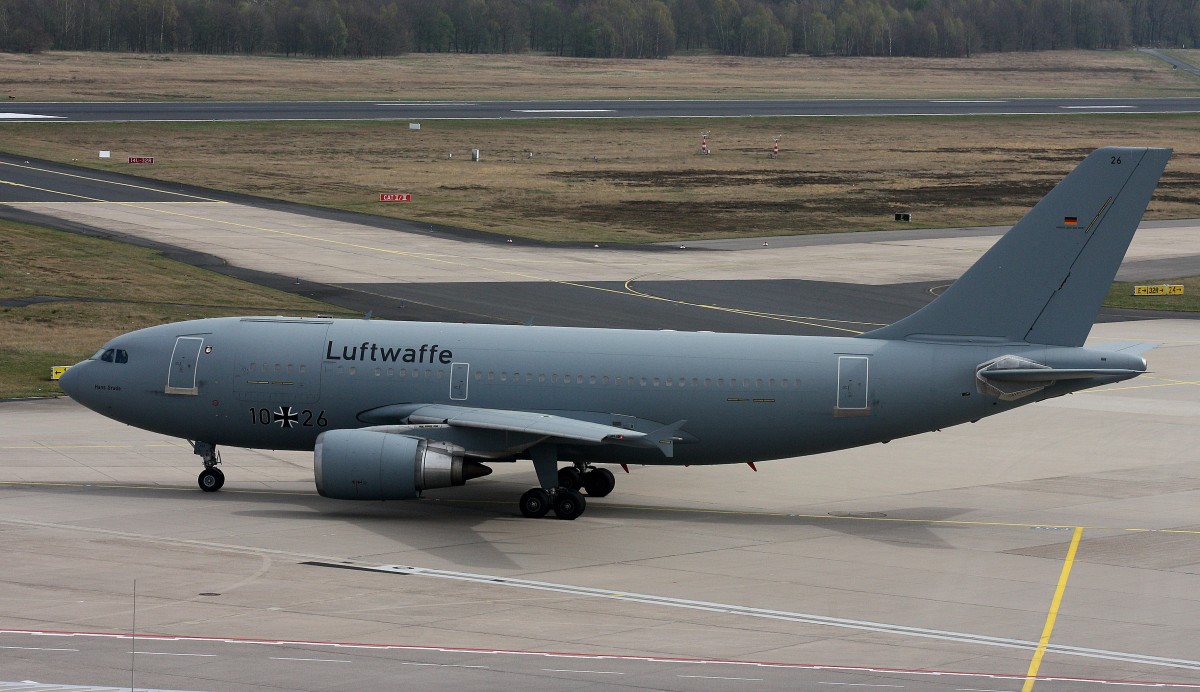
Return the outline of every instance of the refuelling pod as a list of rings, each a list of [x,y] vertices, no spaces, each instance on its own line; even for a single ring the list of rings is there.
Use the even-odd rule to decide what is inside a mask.
[[[424,490],[464,485],[467,480],[491,474],[491,469],[477,462],[464,460],[463,449],[454,445],[408,436],[364,430],[335,430],[322,433],[316,440],[314,470],[316,487],[321,496],[337,499],[370,500],[399,500],[417,498]]]

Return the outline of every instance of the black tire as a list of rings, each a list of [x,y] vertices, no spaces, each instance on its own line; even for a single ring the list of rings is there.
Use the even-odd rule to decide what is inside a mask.
[[[594,468],[583,474],[583,487],[586,491],[588,496],[595,497],[604,497],[611,493],[615,488],[616,481],[612,472],[605,468]]]
[[[534,488],[525,492],[521,497],[519,501],[520,512],[526,517],[531,518],[540,518],[545,516],[550,509],[550,500],[548,492],[541,488]]]
[[[215,492],[221,489],[224,483],[224,474],[219,469],[214,468],[210,469],[206,469],[199,474],[198,479],[198,484],[201,490],[208,492]]]
[[[554,509],[556,516],[560,519],[569,520],[573,520],[582,515],[586,507],[586,501],[583,495],[577,491],[567,488],[559,488],[556,494]]]
[[[559,486],[565,488],[577,491],[582,488],[584,483],[583,476],[577,468],[570,466],[559,469],[558,473],[558,478]]]

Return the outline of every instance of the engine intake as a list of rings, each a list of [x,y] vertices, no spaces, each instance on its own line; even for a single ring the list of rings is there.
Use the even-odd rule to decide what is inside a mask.
[[[316,440],[314,455],[314,473],[317,490],[321,496],[337,499],[370,500],[396,500],[417,498],[425,490],[463,485],[468,480],[491,474],[491,469],[477,462],[463,459],[464,450],[454,445],[415,437],[365,430],[334,430],[322,433]]]

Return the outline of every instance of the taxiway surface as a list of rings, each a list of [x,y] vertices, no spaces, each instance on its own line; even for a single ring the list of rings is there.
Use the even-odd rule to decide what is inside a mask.
[[[214,497],[194,488],[198,464],[185,443],[115,424],[66,400],[0,403],[0,679],[115,686],[129,683],[164,689],[356,689],[400,682],[460,689],[528,688],[800,689],[853,684],[915,689],[1021,690],[1033,659],[1041,661],[1037,689],[1109,689],[1115,680],[1178,685],[1200,684],[1200,483],[1194,435],[1200,412],[1200,320],[1154,320],[1098,324],[1093,339],[1158,341],[1149,374],[1127,383],[1058,399],[971,425],[873,447],[748,467],[636,468],[577,522],[523,519],[514,501],[533,480],[528,464],[500,468],[490,477],[410,503],[344,504],[314,494],[310,455],[225,449],[227,487]],[[219,199],[192,189],[183,205],[155,197],[171,190],[122,178],[122,199],[106,199],[100,175],[87,202],[7,200],[9,207],[65,225],[227,258],[245,272],[378,299],[397,313],[457,316],[473,310],[500,322],[549,304],[543,315],[615,326],[668,326],[827,334],[860,331],[909,311],[973,261],[997,237],[994,229],[698,249],[548,248],[304,214],[298,209]],[[1196,266],[1195,227],[1177,223],[1145,228],[1131,251],[1132,266]],[[72,177],[42,188],[75,195]]]

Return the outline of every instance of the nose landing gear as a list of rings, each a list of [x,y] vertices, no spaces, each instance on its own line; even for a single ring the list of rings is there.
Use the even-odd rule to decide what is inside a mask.
[[[215,492],[221,489],[225,481],[224,473],[215,466],[221,463],[220,456],[214,445],[210,443],[189,441],[193,448],[195,454],[202,457],[205,469],[199,475],[197,481],[201,490],[207,492]]]

